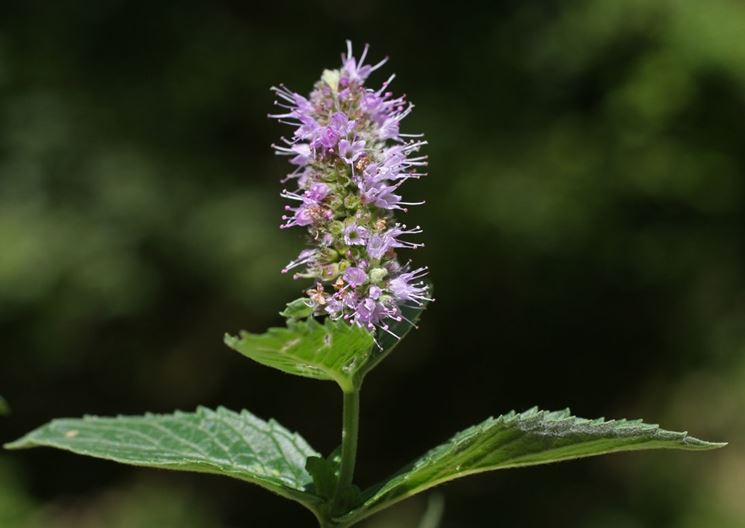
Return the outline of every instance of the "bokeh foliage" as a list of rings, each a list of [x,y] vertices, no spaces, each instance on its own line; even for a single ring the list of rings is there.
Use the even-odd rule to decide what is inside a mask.
[[[422,223],[427,249],[411,256],[431,267],[438,300],[425,314],[422,325],[369,380],[364,395],[360,479],[368,485],[459,428],[513,408],[571,406],[579,416],[643,417],[711,439],[731,441],[730,448],[711,454],[632,455],[487,476],[447,487],[445,526],[483,526],[497,503],[506,525],[690,528],[742,526],[745,515],[740,491],[745,488],[745,418],[745,149],[745,6],[733,0],[708,0],[440,3],[365,1],[352,6],[337,0],[263,5],[234,1],[163,3],[107,1],[28,2],[0,6],[0,393],[13,404],[13,416],[0,418],[0,432],[6,441],[56,416],[129,413],[222,404],[277,418],[327,452],[336,447],[339,405],[334,388],[287,378],[252,365],[220,344],[224,331],[261,330],[280,321],[276,313],[300,288],[277,271],[302,247],[299,233],[278,232],[280,179],[287,167],[271,155],[269,145],[282,131],[264,117],[271,108],[269,85],[283,82],[302,92],[337,59],[345,38],[371,43],[373,58],[389,53],[396,86],[417,104],[408,129],[427,132],[432,176],[408,186],[406,195],[429,203],[409,213],[411,224]],[[311,519],[258,490],[213,479],[132,470],[54,453],[0,454],[0,525],[15,528],[83,526],[182,526],[301,525]],[[368,526],[410,526],[415,513],[406,507]],[[393,431],[410,432],[415,445],[403,449]]]

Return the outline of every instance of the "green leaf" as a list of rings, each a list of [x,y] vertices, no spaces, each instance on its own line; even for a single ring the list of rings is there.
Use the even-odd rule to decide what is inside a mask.
[[[338,486],[341,461],[341,445],[326,458],[320,457],[309,457],[305,467],[313,479],[313,485],[309,488],[316,495],[323,498],[324,502],[319,508],[322,517],[327,518],[333,517],[331,510],[336,506],[340,511],[347,511],[361,501],[361,489],[354,484],[340,490],[340,494],[335,503],[334,498]]]
[[[313,311],[313,307],[308,302],[308,298],[302,297],[304,298],[299,298],[287,303],[286,308],[279,314],[288,319],[304,319],[312,315]]]
[[[311,476],[313,481],[312,489],[313,493],[324,499],[328,499],[332,497],[338,477],[336,468],[327,460],[322,457],[318,456],[308,458],[306,465],[306,469]]]
[[[306,469],[313,479],[313,485],[311,488],[314,494],[325,499],[331,499],[337,484],[341,459],[341,448],[337,447],[326,459],[320,456],[309,457],[306,462]]]
[[[313,481],[305,468],[306,458],[319,455],[300,436],[287,430],[274,421],[264,421],[245,411],[238,413],[220,407],[215,411],[199,407],[195,413],[178,412],[167,415],[122,416],[111,418],[88,416],[81,419],[57,419],[35,430],[18,440],[5,446],[9,449],[20,449],[36,447],[52,447],[94,457],[137,466],[218,474],[232,477],[257,484],[278,494],[297,501],[315,512],[322,501],[319,497],[306,491]]]
[[[571,416],[569,410],[554,412],[539,411],[535,408],[520,414],[512,413],[487,420],[455,435],[450,441],[435,448],[384,482],[364,492],[363,501],[356,509],[338,519],[343,524],[352,523],[392,504],[437,485],[458,478],[487,471],[549,463],[616,452],[649,449],[674,449],[703,450],[721,447],[726,444],[706,442],[689,436],[685,433],[667,431],[641,421],[613,420],[589,420]]]
[[[361,381],[360,373],[367,360],[374,345],[373,335],[364,329],[343,321],[333,321],[327,318],[323,324],[312,318],[303,321],[290,320],[286,328],[270,328],[265,334],[253,334],[241,331],[240,337],[225,335],[225,343],[230,347],[261,364],[275,368],[287,373],[322,380],[334,380],[346,392],[353,390]]]

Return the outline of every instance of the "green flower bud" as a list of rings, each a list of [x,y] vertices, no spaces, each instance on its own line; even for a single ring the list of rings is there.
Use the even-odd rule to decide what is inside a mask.
[[[336,183],[338,176],[338,171],[334,170],[326,170],[322,172],[319,172],[319,176],[322,181],[328,183]]]
[[[361,205],[361,201],[358,195],[352,194],[348,194],[344,199],[344,206],[348,209],[357,209]]]
[[[333,220],[335,221],[330,222],[329,227],[328,226],[329,231],[334,237],[338,237],[342,236],[345,227],[343,222],[337,220]]]
[[[378,268],[373,268],[369,273],[370,282],[374,284],[378,284],[383,281],[388,274],[388,270],[384,268]]]
[[[336,263],[331,263],[323,266],[322,271],[322,275],[323,279],[328,280],[332,280],[339,275],[340,271],[340,264]]]
[[[383,304],[386,305],[394,304],[395,302],[394,298],[390,295],[384,294],[379,297],[378,301]]]
[[[339,257],[339,253],[335,250],[331,248],[323,248],[321,251],[321,257],[322,261],[327,262],[335,262]]]
[[[335,194],[336,195],[332,195],[328,202],[329,208],[336,214],[340,213],[343,208],[344,203],[343,199],[339,196]]]
[[[334,93],[338,92],[338,88],[340,77],[340,70],[333,70],[325,69],[322,74],[321,79],[331,88]]]

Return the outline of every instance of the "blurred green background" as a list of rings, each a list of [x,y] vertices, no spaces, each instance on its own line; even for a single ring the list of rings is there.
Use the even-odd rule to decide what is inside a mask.
[[[371,59],[392,56],[386,73],[398,72],[394,87],[418,105],[404,129],[428,134],[431,175],[406,187],[407,199],[428,201],[405,218],[424,227],[427,247],[411,257],[431,267],[438,300],[425,315],[422,325],[368,381],[363,397],[360,483],[369,485],[453,433],[491,414],[537,405],[552,409],[570,406],[579,416],[639,417],[731,446],[713,453],[638,453],[480,476],[446,486],[444,527],[493,527],[732,528],[745,526],[745,119],[745,4],[737,0],[650,0],[456,3],[376,1],[250,2],[28,1],[0,5],[0,391],[14,411],[0,421],[0,440],[7,441],[54,417],[192,409],[199,404],[244,407],[298,431],[326,453],[337,445],[341,402],[333,385],[291,378],[247,361],[221,344],[223,331],[260,330],[282,321],[276,313],[302,288],[278,271],[303,246],[302,232],[279,232],[281,178],[289,168],[268,146],[287,130],[268,120],[274,83],[308,92],[323,68],[337,66],[345,38],[372,43]],[[0,454],[0,527],[21,528],[313,526],[310,514],[258,488],[214,477],[133,469],[47,450]],[[367,528],[413,527],[426,502],[421,498],[368,521]]]

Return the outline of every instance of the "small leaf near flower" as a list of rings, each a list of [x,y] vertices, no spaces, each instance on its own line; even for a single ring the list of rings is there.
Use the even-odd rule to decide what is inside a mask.
[[[313,307],[308,302],[307,298],[299,298],[287,304],[285,309],[279,314],[288,319],[304,319],[313,314]]]
[[[367,360],[374,345],[373,334],[360,326],[348,324],[344,321],[334,321],[329,318],[322,324],[312,318],[302,321],[289,320],[286,328],[271,328],[264,334],[254,334],[242,331],[239,337],[225,335],[225,343],[231,348],[261,364],[275,368],[290,374],[317,379],[336,381],[344,391],[352,391],[361,381],[360,373]]]

